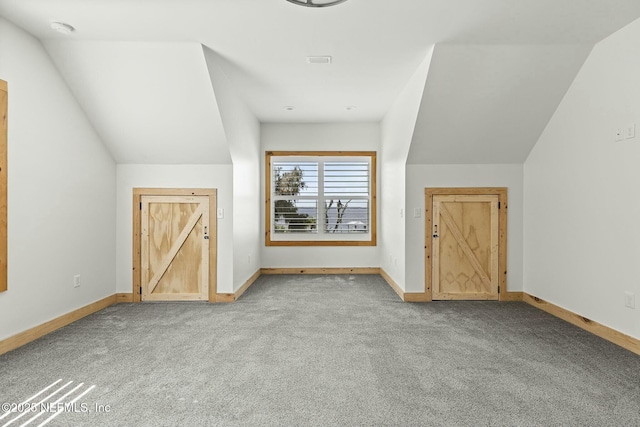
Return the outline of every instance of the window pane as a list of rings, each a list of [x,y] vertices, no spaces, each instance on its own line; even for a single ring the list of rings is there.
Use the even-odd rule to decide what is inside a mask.
[[[325,199],[323,230],[327,233],[365,233],[369,232],[369,200],[354,199],[341,199]]]
[[[275,195],[290,195],[294,196],[299,195],[318,196],[318,163],[312,162],[274,162],[272,171],[273,173],[272,179]]]
[[[375,214],[375,180],[376,158],[375,152],[329,152],[284,151],[272,152],[265,152],[266,164],[269,168],[266,198],[270,207],[266,214],[270,224],[265,241],[267,246],[331,246],[335,245],[348,246],[372,246],[376,245]]]
[[[328,162],[324,164],[324,194],[329,196],[333,195],[338,196],[367,196],[369,193],[369,166],[368,162]]]
[[[275,233],[317,233],[317,200],[276,200],[274,203],[274,228]]]

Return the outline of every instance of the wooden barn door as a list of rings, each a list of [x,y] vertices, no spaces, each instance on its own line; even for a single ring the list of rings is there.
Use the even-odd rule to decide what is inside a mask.
[[[142,301],[210,300],[212,249],[215,249],[215,224],[211,224],[212,220],[210,195],[140,195],[140,292]]]
[[[500,215],[500,194],[431,194],[431,230],[430,234],[431,260],[430,279],[433,300],[499,300],[501,277],[500,270],[500,244],[501,238]]]

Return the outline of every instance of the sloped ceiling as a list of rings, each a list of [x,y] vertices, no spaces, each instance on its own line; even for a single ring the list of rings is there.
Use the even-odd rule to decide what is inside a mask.
[[[220,116],[200,45],[196,43],[112,42],[65,41],[49,40],[46,44],[47,49],[96,129],[118,163],[167,164],[205,164],[232,163]]]
[[[520,162],[527,154],[592,45],[640,16],[640,0],[349,0],[337,6],[319,9],[299,7],[284,0],[39,0],[0,0],[0,14],[42,40],[78,99],[118,162],[155,163],[202,163],[229,162],[229,149],[224,147],[224,133],[201,45],[219,55],[225,76],[251,112],[260,122],[333,122],[382,120],[429,50],[436,45],[408,161],[434,163]],[[51,20],[66,21],[77,29],[66,37],[50,30]],[[307,65],[308,55],[332,55],[332,65]]]
[[[407,163],[420,164],[463,164],[520,163],[525,160],[591,50],[591,45],[458,45],[442,44],[435,47],[410,149]]]

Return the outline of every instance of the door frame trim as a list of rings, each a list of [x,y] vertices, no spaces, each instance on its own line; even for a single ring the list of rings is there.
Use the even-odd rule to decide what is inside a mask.
[[[217,221],[217,189],[195,189],[161,188],[133,188],[133,205],[132,203],[133,234],[132,239],[133,243],[132,254],[133,259],[132,268],[133,279],[132,281],[133,303],[141,302],[141,227],[142,223],[141,212],[141,196],[156,196],[160,195],[169,196],[209,196],[209,224],[210,230],[209,234],[210,238],[209,247],[209,295],[208,302],[217,302]]]
[[[425,268],[425,301],[432,301],[432,227],[433,195],[497,195],[499,203],[498,215],[499,217],[499,253],[498,257],[499,285],[499,301],[505,301],[512,300],[507,290],[507,225],[508,199],[507,195],[508,189],[505,187],[477,187],[455,188],[425,188],[425,256],[424,260]]]
[[[8,190],[7,183],[8,171],[7,167],[8,163],[7,153],[8,141],[8,86],[6,81],[0,79],[0,91],[4,93],[2,105],[0,109],[0,292],[5,292],[8,288],[8,278],[7,274],[8,262],[7,218],[7,200]]]

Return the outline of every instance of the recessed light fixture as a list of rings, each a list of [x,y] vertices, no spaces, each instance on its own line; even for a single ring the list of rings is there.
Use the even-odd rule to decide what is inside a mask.
[[[51,21],[50,25],[52,29],[62,34],[68,35],[74,32],[75,28],[71,25],[63,22],[55,21]]]
[[[294,109],[294,107],[292,106],[285,106],[284,109],[288,111],[293,111]]]
[[[289,2],[301,6],[319,8],[333,6],[344,2],[347,0],[286,0]]]
[[[307,59],[307,63],[310,64],[331,64],[332,62],[332,57],[330,56],[308,56]]]

